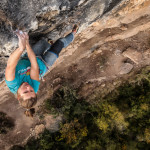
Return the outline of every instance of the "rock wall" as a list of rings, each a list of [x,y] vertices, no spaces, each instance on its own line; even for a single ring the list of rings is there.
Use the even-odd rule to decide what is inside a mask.
[[[38,105],[43,103],[44,100],[49,98],[50,93],[51,94],[60,87],[62,83],[67,83],[78,89],[79,93],[78,94],[87,100],[93,99],[98,95],[104,96],[122,83],[125,79],[127,80],[137,71],[145,66],[150,65],[150,0],[126,0],[119,1],[115,0],[109,1],[84,0],[56,1],[38,1],[31,1],[28,3],[29,7],[27,7],[27,2],[19,2],[21,6],[15,5],[10,5],[18,2],[16,0],[8,1],[1,0],[0,5],[0,18],[1,22],[0,31],[1,31],[0,38],[0,61],[1,75],[4,75],[4,70],[8,57],[17,45],[17,40],[12,31],[16,28],[23,28],[29,32],[31,39],[33,43],[42,37],[46,38],[49,37],[53,38],[54,40],[63,35],[64,33],[69,31],[74,23],[80,22],[80,33],[76,35],[74,42],[61,52],[59,59],[56,62],[51,68],[50,72],[44,78],[46,82],[41,82],[38,94]],[[0,149],[8,149],[14,145],[22,145],[26,143],[28,138],[44,128],[39,119],[39,114],[32,120],[23,116],[24,110],[19,105],[13,94],[9,90],[4,81],[0,86],[0,111],[4,112],[9,116],[15,120],[15,127],[12,131],[5,135],[0,135]],[[53,120],[52,117],[46,116],[46,128],[53,129],[57,127],[57,122],[62,119],[58,118]],[[20,14],[23,15],[21,19]],[[37,105],[37,111],[39,108]]]
[[[31,43],[34,43],[43,37],[46,38],[51,38],[55,40],[61,36],[62,36],[72,28],[73,24],[78,23],[80,24],[80,30],[79,32],[86,28],[90,24],[96,20],[102,17],[112,10],[116,6],[123,0],[24,0],[1,0],[0,3],[0,59],[0,82],[4,77],[4,71],[8,58],[11,53],[17,46],[18,40],[13,31],[16,29],[21,29],[29,32]]]

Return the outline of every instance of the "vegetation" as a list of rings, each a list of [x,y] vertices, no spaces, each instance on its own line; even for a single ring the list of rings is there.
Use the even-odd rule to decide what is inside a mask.
[[[5,134],[14,127],[14,123],[13,123],[11,118],[6,115],[5,113],[1,112],[0,113],[0,134]]]
[[[23,149],[28,150],[61,150],[63,149],[68,150],[72,149],[83,150],[134,150],[146,150],[150,149],[150,96],[150,69],[145,70],[141,72],[143,73],[138,75],[130,82],[124,84],[117,89],[107,95],[102,100],[99,96],[99,101],[95,104],[91,104],[82,99],[79,99],[75,91],[71,90],[70,88],[64,87],[60,89],[54,94],[53,98],[46,101],[45,107],[50,113],[57,114],[61,113],[64,114],[64,120],[60,126],[60,130],[58,132],[52,133],[46,130],[38,139],[31,139]]]

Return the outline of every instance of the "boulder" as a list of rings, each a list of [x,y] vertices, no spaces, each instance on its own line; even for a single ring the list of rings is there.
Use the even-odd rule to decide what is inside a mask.
[[[45,124],[46,129],[47,129],[52,132],[58,131],[59,129],[59,125],[61,121],[62,123],[62,116],[60,115],[56,117],[55,117],[51,115],[46,115],[45,118],[46,126]]]
[[[134,63],[139,64],[142,60],[142,54],[134,49],[132,48],[128,48],[127,50],[123,52],[123,56],[126,57],[127,57],[133,61]]]
[[[35,135],[38,135],[43,132],[45,128],[44,124],[39,124],[41,125],[36,125],[34,131],[35,129]]]
[[[119,74],[124,75],[122,74],[127,74],[133,69],[133,65],[129,63],[123,63],[120,68],[120,70]]]

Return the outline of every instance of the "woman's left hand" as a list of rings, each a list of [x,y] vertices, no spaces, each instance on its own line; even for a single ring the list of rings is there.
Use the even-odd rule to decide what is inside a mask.
[[[16,36],[17,35],[19,39],[19,44],[18,42],[19,48],[22,52],[23,51],[25,50],[26,46],[26,36],[25,32],[21,31],[22,30],[17,30],[16,32]]]

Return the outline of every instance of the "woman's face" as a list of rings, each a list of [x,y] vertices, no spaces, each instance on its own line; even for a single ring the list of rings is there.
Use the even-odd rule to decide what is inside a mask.
[[[35,93],[33,88],[26,82],[25,82],[19,87],[18,92],[18,93],[24,100],[29,99],[32,97],[34,97],[32,98],[36,97],[36,93]]]

